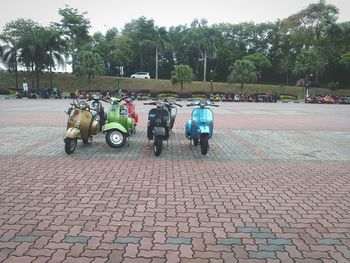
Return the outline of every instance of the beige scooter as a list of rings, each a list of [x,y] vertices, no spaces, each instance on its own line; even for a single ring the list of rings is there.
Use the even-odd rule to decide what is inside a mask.
[[[78,101],[77,99],[73,99],[73,103],[71,103],[71,106],[66,112],[69,116],[67,123],[67,129],[64,140],[65,144],[65,150],[67,154],[73,153],[77,145],[77,140],[81,138],[84,144],[88,143],[89,139],[92,141],[92,135],[96,135],[100,128],[99,125],[98,114],[93,115],[87,102],[83,101]]]

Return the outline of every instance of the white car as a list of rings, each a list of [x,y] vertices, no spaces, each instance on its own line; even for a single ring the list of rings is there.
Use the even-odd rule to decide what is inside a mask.
[[[150,79],[150,76],[148,72],[138,72],[136,73],[132,75],[131,74],[131,78],[147,79]]]

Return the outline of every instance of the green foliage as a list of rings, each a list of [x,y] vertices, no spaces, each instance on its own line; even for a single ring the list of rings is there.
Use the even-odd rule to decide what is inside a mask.
[[[297,56],[295,64],[294,71],[297,74],[304,74],[301,76],[305,76],[307,74],[315,74],[317,78],[323,71],[324,70],[327,63],[320,55],[315,49],[303,49],[299,55]]]
[[[243,58],[244,60],[248,60],[252,62],[256,68],[260,70],[268,68],[270,68],[272,65],[269,59],[261,53],[259,52],[255,52],[254,54],[248,55]]]
[[[182,92],[184,83],[191,83],[193,79],[193,71],[191,67],[187,65],[177,65],[174,71],[172,71],[171,76],[171,83],[174,85],[178,83],[180,83],[181,88],[181,92]]]
[[[82,46],[91,40],[91,38],[89,35],[89,30],[91,26],[89,19],[85,18],[86,12],[80,13],[79,10],[66,5],[65,8],[60,8],[58,12],[61,17],[60,23],[55,23],[55,25],[66,39],[68,44],[68,53],[72,57],[73,67],[73,71],[75,68],[75,62],[76,56]]]
[[[339,82],[329,82],[328,84],[328,88],[333,91],[337,90],[340,86]]]
[[[350,69],[350,52],[348,52],[342,55],[340,60],[339,63],[343,65],[347,68]]]
[[[279,95],[279,100],[296,100],[297,98],[297,96],[293,95],[286,95],[282,94],[284,95]]]
[[[243,92],[243,87],[244,83],[247,83],[252,82],[256,80],[256,69],[253,63],[253,62],[246,60],[237,60],[233,65],[231,68],[231,72],[229,76],[228,77],[228,82],[233,83],[238,81],[241,85],[241,95]]]
[[[76,67],[75,72],[76,70],[77,74],[83,77],[87,76],[88,78],[89,83],[90,83],[90,79],[94,77],[96,75],[101,75],[105,72],[105,68],[102,57],[97,53],[94,53],[90,51],[80,51],[77,56]]]
[[[162,94],[158,94],[157,97],[157,98],[161,99],[170,98],[176,98],[177,96],[177,94],[175,93],[160,93]]]

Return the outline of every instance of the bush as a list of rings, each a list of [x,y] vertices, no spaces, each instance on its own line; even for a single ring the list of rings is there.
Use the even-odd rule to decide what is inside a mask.
[[[157,97],[159,99],[171,98],[175,98],[179,95],[175,93],[160,93],[162,94],[158,94]]]
[[[339,88],[340,86],[339,82],[329,82],[328,84],[328,88],[333,91]]]
[[[193,98],[202,98],[204,99],[209,98],[209,94],[204,92],[193,92],[191,96]]]
[[[282,100],[286,99],[286,100],[290,99],[288,100],[296,100],[298,97],[296,95],[282,94],[280,96],[279,94],[279,99]]]
[[[10,95],[10,90],[9,89],[4,87],[0,87],[0,94],[3,95]]]

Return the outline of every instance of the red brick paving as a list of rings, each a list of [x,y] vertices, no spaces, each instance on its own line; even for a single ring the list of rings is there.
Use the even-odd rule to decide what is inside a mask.
[[[45,152],[58,136],[53,134],[30,146],[8,149],[2,132],[0,140],[0,162],[1,166],[0,183],[0,262],[284,262],[350,262],[350,162],[342,160],[315,161],[281,160],[268,159],[264,154],[270,150],[246,141],[240,143],[262,159],[248,161],[211,159],[210,151],[207,158],[189,160],[173,159],[157,159],[152,156],[144,159],[118,159],[118,153],[114,154],[114,158],[104,158],[98,155],[86,157],[81,147],[74,156],[45,156]],[[236,113],[225,115],[229,111],[246,110],[247,104],[222,104],[221,109],[216,112],[216,129],[241,129],[262,130],[269,129],[339,131],[349,137],[349,108],[338,105],[327,108],[337,112],[338,116],[327,115],[315,117],[319,112],[324,113],[323,105],[273,105],[271,111],[265,116],[247,114],[243,117]],[[47,110],[52,102],[44,101],[40,112],[30,111],[31,106],[39,107],[40,101],[23,100],[21,106],[29,111],[17,118],[18,112],[2,115],[0,132],[8,127],[63,126],[66,116],[57,109],[69,101],[55,101],[52,113]],[[283,251],[273,251],[257,254],[259,246],[272,243],[282,243]],[[294,109],[300,111],[292,116],[273,114],[273,110]],[[8,113],[6,104],[15,109],[15,101],[0,102],[0,113]],[[230,245],[218,244],[218,239],[231,240],[240,240],[240,244]],[[179,127],[188,116],[188,112],[180,113],[177,122]],[[40,148],[44,153],[40,155],[31,153],[31,147]],[[146,107],[140,112],[140,119],[144,118],[147,111]],[[126,243],[116,243],[117,237],[123,237]],[[146,123],[143,119],[138,127],[142,130]],[[232,122],[226,120],[229,115],[238,121]],[[268,110],[266,105],[257,105],[259,109]],[[253,238],[257,230],[260,238]],[[219,156],[224,153],[213,150]],[[303,110],[313,110],[302,114]],[[252,259],[252,255],[262,257]]]

